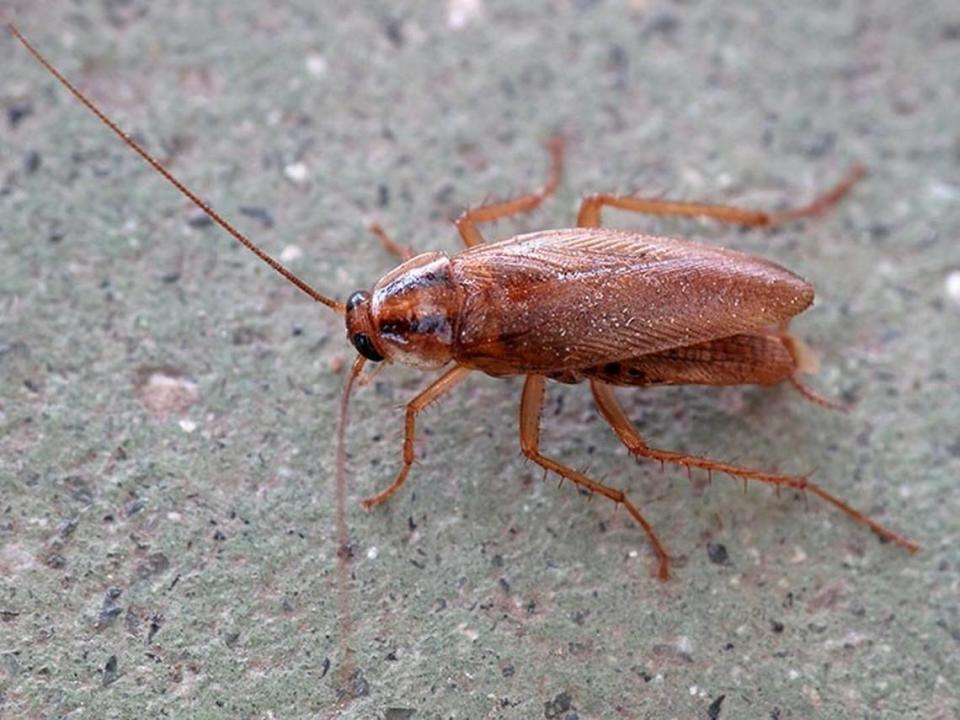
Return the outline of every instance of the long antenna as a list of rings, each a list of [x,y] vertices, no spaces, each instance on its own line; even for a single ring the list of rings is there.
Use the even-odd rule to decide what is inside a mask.
[[[215,222],[269,266],[310,297],[332,309],[340,315],[345,315],[345,305],[322,295],[254,243],[245,235],[238,230],[179,180],[138,143],[127,135],[124,131],[68,80],[24,37],[13,23],[7,23],[7,28],[24,46],[40,64],[44,67],[104,124],[132,149]]]

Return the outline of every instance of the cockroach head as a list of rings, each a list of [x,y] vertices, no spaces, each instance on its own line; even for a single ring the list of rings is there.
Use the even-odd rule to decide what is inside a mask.
[[[426,253],[410,259],[382,278],[370,292],[359,291],[351,295],[345,306],[347,335],[360,354],[372,361],[394,361],[415,367],[427,369],[440,367],[451,361],[455,320],[460,311],[461,296],[453,277],[449,259],[441,253]]]

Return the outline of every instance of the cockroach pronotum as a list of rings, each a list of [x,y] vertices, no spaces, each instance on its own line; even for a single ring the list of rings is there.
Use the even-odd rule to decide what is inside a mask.
[[[379,505],[396,493],[405,482],[413,462],[416,415],[476,370],[495,377],[524,375],[519,421],[521,452],[541,468],[624,507],[645,532],[658,559],[658,577],[668,579],[670,557],[652,527],[622,490],[600,483],[540,452],[540,423],[546,380],[570,383],[588,382],[600,414],[632,455],[690,469],[695,468],[817,495],[878,535],[914,554],[920,546],[865,515],[807,478],[769,473],[688,454],[657,449],[646,444],[614,395],[613,386],[774,384],[789,381],[808,399],[823,405],[831,404],[801,382],[798,375],[809,368],[809,352],[788,330],[789,321],[812,304],[815,290],[805,280],[769,260],[741,252],[689,241],[602,228],[599,221],[603,207],[657,215],[696,216],[747,226],[765,227],[820,214],[839,201],[865,172],[856,165],[841,182],[803,207],[776,212],[747,210],[735,207],[605,194],[584,197],[575,228],[541,231],[486,244],[477,225],[534,209],[557,188],[562,170],[563,144],[558,137],[548,143],[552,165],[547,183],[538,191],[465,211],[455,222],[466,249],[451,256],[436,251],[418,255],[393,241],[378,225],[372,231],[404,261],[367,291],[354,292],[344,305],[319,293],[248,239],[182,183],[69,82],[10,23],[9,30],[51,74],[131,148],[217,224],[303,292],[345,318],[347,337],[359,353],[348,376],[341,408],[338,472],[343,469],[342,435],[349,395],[366,362],[397,362],[426,370],[449,368],[407,404],[401,469],[391,485],[361,502],[367,509]]]

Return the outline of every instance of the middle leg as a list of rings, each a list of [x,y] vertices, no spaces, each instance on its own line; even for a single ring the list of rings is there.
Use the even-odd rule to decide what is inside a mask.
[[[658,575],[661,580],[669,580],[669,556],[649,522],[644,518],[622,490],[616,489],[600,483],[575,470],[541,454],[540,449],[540,425],[544,396],[545,376],[530,375],[526,377],[522,393],[520,409],[520,433],[521,447],[525,456],[546,470],[553,472],[588,490],[605,496],[617,504],[622,504],[637,523],[642,527],[649,539],[659,562]]]
[[[721,472],[742,479],[762,482],[778,488],[785,487],[811,492],[841,510],[854,520],[868,527],[883,540],[898,544],[912,554],[919,550],[919,545],[885,527],[851,506],[846,502],[805,478],[773,474],[720,462],[701,457],[649,447],[643,440],[630,419],[626,415],[609,385],[592,380],[591,389],[598,408],[601,414],[630,452],[635,455],[670,464]]]

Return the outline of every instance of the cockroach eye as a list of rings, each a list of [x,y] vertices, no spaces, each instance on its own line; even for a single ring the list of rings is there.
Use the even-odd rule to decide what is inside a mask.
[[[353,334],[350,338],[357,351],[366,358],[374,362],[379,362],[385,359],[375,348],[369,336],[364,332]]]
[[[345,306],[347,311],[351,311],[352,310],[365,301],[369,299],[369,293],[362,290],[358,290],[350,295]]]

